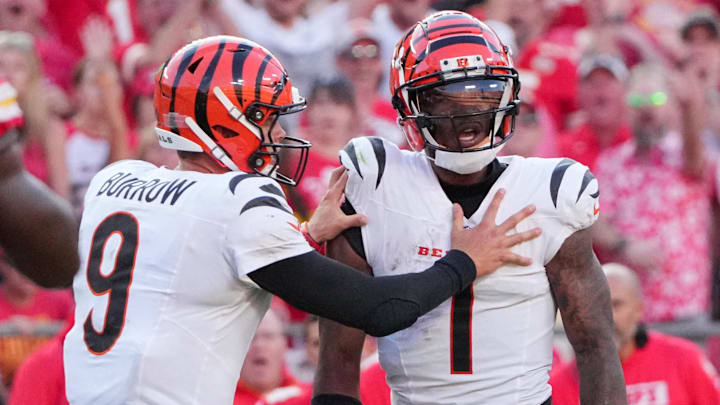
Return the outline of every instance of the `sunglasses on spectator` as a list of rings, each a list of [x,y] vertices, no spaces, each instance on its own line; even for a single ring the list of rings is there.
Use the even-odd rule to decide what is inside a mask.
[[[375,59],[379,57],[379,50],[377,45],[371,44],[365,45],[354,45],[349,49],[343,52],[343,56],[347,58],[356,59]]]
[[[668,101],[668,97],[666,93],[661,91],[657,91],[649,94],[637,93],[632,93],[628,94],[627,99],[627,103],[630,107],[634,108],[653,107],[657,107],[665,105]]]

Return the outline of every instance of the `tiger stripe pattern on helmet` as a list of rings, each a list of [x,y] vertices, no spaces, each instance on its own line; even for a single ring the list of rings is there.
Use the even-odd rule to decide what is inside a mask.
[[[304,170],[310,143],[300,138],[284,137],[289,142],[283,143],[272,138],[278,116],[304,110],[305,102],[291,83],[289,76],[280,62],[264,47],[247,39],[229,36],[215,36],[192,42],[178,51],[165,63],[156,76],[155,105],[157,123],[156,131],[161,145],[168,148],[194,152],[201,151],[211,156],[222,166],[228,169],[261,174],[290,185],[296,185]],[[280,151],[284,148],[299,150],[301,155],[294,175],[289,177],[279,172]]]

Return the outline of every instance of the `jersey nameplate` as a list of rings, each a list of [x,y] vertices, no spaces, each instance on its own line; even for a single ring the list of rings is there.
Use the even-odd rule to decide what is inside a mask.
[[[191,187],[197,182],[185,179],[165,180],[157,179],[141,180],[129,173],[120,172],[115,174],[105,181],[97,192],[96,196],[102,196],[120,198],[150,203],[157,201],[162,204],[174,205],[181,196]]]

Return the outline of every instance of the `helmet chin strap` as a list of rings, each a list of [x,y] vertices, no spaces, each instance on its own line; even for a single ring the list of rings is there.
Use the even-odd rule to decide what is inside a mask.
[[[192,118],[186,116],[185,122],[188,126],[210,150],[213,156],[231,170],[234,171],[241,171],[238,167],[229,157],[224,150],[213,141],[199,126]]]
[[[502,144],[498,146],[490,149],[470,152],[454,152],[439,150],[435,149],[435,157],[430,157],[426,152],[426,157],[430,160],[434,161],[435,165],[458,174],[470,174],[478,172],[482,170],[492,162],[505,144]]]

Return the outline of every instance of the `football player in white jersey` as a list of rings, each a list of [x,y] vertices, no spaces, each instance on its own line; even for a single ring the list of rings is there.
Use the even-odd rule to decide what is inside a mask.
[[[65,339],[64,351],[67,394],[70,404],[231,404],[244,356],[273,293],[304,310],[325,316],[377,335],[386,335],[410,325],[420,316],[468,286],[477,275],[486,275],[504,263],[530,264],[529,260],[509,251],[512,246],[538,236],[538,229],[513,236],[505,233],[533,211],[526,207],[498,227],[491,212],[483,230],[463,230],[459,207],[449,253],[422,273],[375,279],[316,253],[305,239],[278,183],[294,185],[302,175],[309,142],[287,136],[277,122],[279,116],[302,110],[305,105],[279,61],[259,44],[237,37],[219,36],[196,41],[181,49],[163,65],[156,75],[155,103],[158,139],[163,146],[179,150],[180,164],[176,171],[139,161],[120,161],[103,169],[93,178],[86,195],[79,239],[81,266],[73,285],[76,304],[75,323]],[[320,240],[337,235],[347,224],[358,225],[359,215],[346,218],[338,208],[348,174],[335,173],[336,182],[310,224],[309,233]],[[279,173],[280,153],[295,150],[304,156],[292,177]]]
[[[17,102],[17,93],[10,83],[0,77],[0,246],[21,272],[41,286],[49,288],[67,287],[76,273],[78,264],[77,247],[77,224],[69,204],[49,189],[25,170],[19,139],[23,124],[23,114]]]
[[[328,245],[329,255],[378,277],[417,272],[447,253],[450,244],[453,202],[462,205],[466,227],[476,227],[494,197],[506,194],[497,216],[500,221],[525,204],[535,204],[537,211],[512,231],[521,233],[534,226],[542,228],[542,237],[513,247],[515,253],[533,258],[532,266],[505,265],[418,319],[411,327],[379,339],[379,359],[386,373],[394,405],[479,404],[504,405],[536,405],[552,403],[548,375],[551,366],[553,327],[558,307],[579,362],[582,404],[625,404],[626,400],[623,376],[613,342],[613,325],[607,282],[592,250],[589,228],[598,216],[598,183],[586,167],[569,159],[548,159],[495,156],[512,134],[521,84],[507,49],[487,25],[465,13],[448,11],[433,14],[412,27],[397,45],[391,67],[391,90],[400,125],[414,151],[403,151],[382,139],[356,138],[341,152],[341,161],[351,175],[346,187],[345,211],[366,214],[369,224],[346,231]],[[324,404],[331,393],[335,404],[358,404],[359,357],[364,333],[325,320],[321,322],[321,359],[316,377],[314,404]]]

